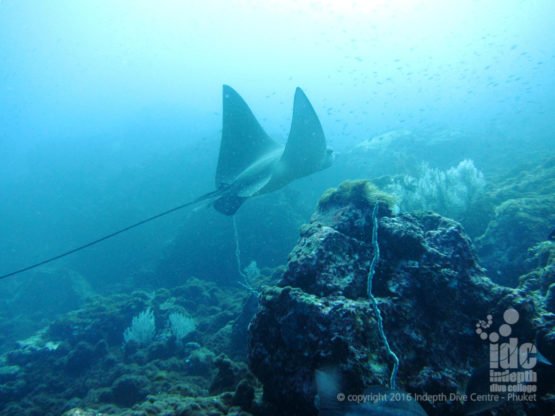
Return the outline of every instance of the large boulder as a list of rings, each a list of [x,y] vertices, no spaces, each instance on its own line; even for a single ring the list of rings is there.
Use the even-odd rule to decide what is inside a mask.
[[[373,384],[387,385],[393,363],[379,330],[379,318],[367,295],[367,285],[371,262],[379,246],[380,256],[373,275],[372,292],[383,318],[384,332],[391,348],[400,359],[398,386],[412,393],[454,393],[462,391],[472,369],[488,363],[487,346],[476,334],[476,322],[490,315],[499,317],[510,307],[519,310],[520,319],[514,330],[521,340],[533,340],[537,329],[533,322],[542,304],[536,297],[527,297],[525,292],[496,285],[487,278],[478,264],[470,241],[458,223],[432,213],[394,215],[390,200],[365,181],[346,182],[324,195],[309,224],[302,227],[300,240],[290,255],[287,268],[277,286],[267,288],[260,296],[260,307],[250,326],[249,367],[264,385],[264,399],[286,414],[317,415],[315,370],[333,367],[343,375],[342,392],[356,394]],[[439,415],[462,410],[461,402],[423,403],[429,413]],[[379,203],[377,213],[377,246],[372,242],[374,205]]]

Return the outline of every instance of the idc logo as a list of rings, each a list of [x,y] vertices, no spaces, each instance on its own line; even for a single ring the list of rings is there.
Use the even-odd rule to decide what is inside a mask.
[[[520,343],[517,337],[512,336],[512,326],[519,321],[519,314],[516,309],[510,308],[503,313],[503,321],[495,330],[491,330],[493,323],[493,315],[488,315],[485,320],[480,320],[476,325],[476,332],[482,340],[489,342],[489,377],[491,393],[524,394],[529,394],[537,392],[537,375],[534,369],[537,363],[537,350],[535,344],[528,342]]]

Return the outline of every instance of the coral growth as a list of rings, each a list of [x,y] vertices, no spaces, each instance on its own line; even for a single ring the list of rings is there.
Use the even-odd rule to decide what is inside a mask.
[[[483,174],[474,165],[473,161],[467,159],[462,161],[456,166],[444,171],[439,169],[432,168],[425,164],[421,166],[419,177],[407,175],[395,178],[392,184],[387,187],[387,191],[398,197],[401,210],[405,212],[409,212],[426,210],[433,211],[451,218],[460,219],[478,200],[483,195],[485,188],[485,180]]]
[[[149,308],[133,318],[131,326],[126,329],[123,334],[124,343],[134,342],[140,345],[148,345],[154,338],[156,330],[154,315],[151,309]]]
[[[67,411],[67,415],[90,414],[126,415],[139,414],[227,415],[234,411],[239,414],[240,406],[251,407],[253,399],[249,394],[253,381],[247,377],[246,365],[240,361],[234,361],[233,354],[240,348],[233,344],[246,339],[234,335],[236,330],[246,331],[241,327],[235,328],[235,318],[239,316],[246,296],[244,289],[223,290],[214,284],[191,278],[186,284],[169,290],[163,289],[149,293],[138,291],[133,293],[94,298],[84,307],[59,318],[44,330],[11,350],[0,358],[0,414],[5,415],[60,415]],[[173,323],[174,336],[167,337],[155,332],[155,321]],[[234,405],[235,389],[242,382],[241,389]],[[125,327],[127,344],[122,347]]]
[[[497,282],[511,286],[517,286],[519,276],[532,270],[527,262],[528,251],[537,244],[548,239],[549,235],[555,224],[555,158],[551,158],[538,166],[534,166],[527,170],[514,171],[492,191],[491,197],[495,205],[494,214],[485,231],[476,242],[478,252],[483,263],[487,268],[490,276]]]
[[[375,384],[387,385],[394,364],[380,334],[376,310],[370,307],[367,296],[368,275],[376,246],[372,244],[373,226],[373,206],[365,200],[345,192],[346,198],[333,198],[334,204],[324,203],[312,216],[310,224],[303,227],[300,240],[291,253],[287,269],[277,287],[269,287],[260,295],[260,308],[250,326],[249,367],[264,385],[264,399],[280,409],[283,414],[316,415],[314,374],[317,369],[333,367],[343,374],[341,391],[360,395],[366,387]],[[497,286],[486,277],[478,263],[470,241],[458,223],[431,213],[393,215],[388,209],[378,209],[380,257],[372,280],[372,291],[383,317],[383,328],[392,349],[399,356],[398,386],[412,393],[454,393],[462,391],[471,371],[487,362],[487,348],[475,332],[476,320],[488,315],[500,316],[509,306],[519,310],[521,318],[517,331],[520,340],[533,340],[541,327],[544,297],[530,295],[524,290],[516,290]],[[422,403],[430,415],[454,414],[464,410],[459,402]],[[546,349],[551,351],[555,344],[549,340]]]
[[[373,207],[376,201],[382,202],[387,206],[391,208],[395,203],[395,198],[391,195],[381,191],[373,184],[366,180],[349,180],[341,183],[339,187],[328,189],[321,197],[318,203],[318,210],[324,211],[339,205],[352,204],[359,208],[366,208]]]

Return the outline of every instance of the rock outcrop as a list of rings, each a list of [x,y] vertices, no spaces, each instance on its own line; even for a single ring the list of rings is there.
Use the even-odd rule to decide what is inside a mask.
[[[399,387],[411,393],[461,393],[472,369],[488,363],[488,345],[476,335],[476,322],[490,315],[500,318],[508,307],[517,309],[521,317],[514,329],[520,340],[534,340],[538,328],[534,321],[543,311],[541,297],[526,296],[526,291],[502,287],[490,282],[477,262],[470,240],[458,223],[432,213],[394,215],[389,199],[365,181],[346,182],[324,195],[309,224],[302,228],[300,240],[290,255],[288,266],[279,284],[263,291],[260,297],[260,308],[250,326],[249,367],[264,385],[264,398],[286,414],[317,415],[314,374],[317,369],[333,367],[343,375],[342,391],[346,394],[358,394],[373,384],[387,385],[393,363],[380,334],[377,316],[367,296],[368,273],[376,248],[372,243],[373,207],[377,202],[378,242],[380,254],[373,278],[372,292],[381,312],[385,334],[400,363],[397,382]],[[431,415],[445,415],[463,409],[460,402],[421,403]]]
[[[488,274],[494,281],[504,285],[517,286],[519,276],[532,271],[527,262],[528,252],[537,244],[548,239],[548,236],[555,226],[555,158],[551,158],[540,164],[526,170],[521,169],[513,172],[505,180],[498,184],[495,191],[490,195],[495,206],[494,215],[484,233],[477,241],[477,247],[482,263],[488,268]]]

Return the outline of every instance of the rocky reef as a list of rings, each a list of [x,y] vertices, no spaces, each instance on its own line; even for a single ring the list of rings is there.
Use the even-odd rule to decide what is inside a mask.
[[[511,286],[518,285],[518,277],[531,271],[530,265],[527,261],[529,256],[528,252],[537,244],[548,239],[548,235],[555,227],[555,158],[552,157],[539,164],[511,172],[496,184],[495,189],[491,191],[490,198],[494,207],[493,214],[487,228],[482,236],[476,242],[478,253],[491,278],[500,283]]]
[[[242,286],[178,275],[179,286],[154,290],[91,297],[78,310],[60,315],[34,336],[18,343],[0,356],[0,415],[162,415],[309,416],[318,414],[315,371],[331,369],[341,375],[340,390],[346,394],[362,394],[369,386],[392,386],[423,399],[418,400],[429,415],[460,415],[466,410],[461,400],[428,400],[426,395],[462,394],[473,371],[489,364],[489,343],[478,335],[497,330],[507,309],[518,311],[519,319],[512,324],[512,335],[522,342],[533,342],[549,360],[555,363],[555,243],[549,240],[535,244],[523,261],[528,272],[521,276],[516,289],[492,283],[479,263],[473,245],[460,224],[433,213],[396,214],[394,200],[365,180],[347,181],[324,193],[309,223],[302,226],[298,242],[290,253],[286,268],[263,270],[252,288],[258,289],[257,297]],[[504,403],[493,411],[499,416],[555,414],[552,392],[555,386],[553,371],[538,379],[538,400],[526,403]],[[171,316],[188,316],[188,329],[172,330]],[[135,319],[144,326],[135,336],[129,335]]]
[[[473,369],[488,363],[487,344],[476,335],[476,323],[488,316],[500,317],[509,307],[518,310],[521,319],[512,331],[521,340],[532,340],[554,316],[545,310],[545,297],[541,294],[533,295],[529,288],[511,289],[494,284],[479,265],[471,243],[458,223],[431,213],[394,215],[386,198],[365,181],[345,182],[339,188],[328,191],[323,197],[309,224],[302,228],[300,240],[290,255],[288,266],[277,286],[267,288],[260,296],[260,308],[250,326],[249,367],[264,386],[264,399],[278,408],[283,414],[318,415],[314,374],[317,369],[333,367],[343,375],[342,391],[346,394],[361,394],[367,386],[388,384],[393,362],[379,330],[379,318],[368,297],[368,282],[372,281],[372,293],[383,318],[383,329],[391,349],[400,360],[397,384],[411,394],[461,393]],[[459,414],[464,405],[456,400],[422,404],[430,415]],[[372,243],[374,204],[380,204],[376,214],[378,245]],[[376,249],[381,252],[371,281],[368,277]],[[543,336],[543,347],[551,354],[554,349],[553,339]],[[527,408],[528,414],[543,414],[533,406]],[[515,414],[513,407],[500,414]]]
[[[238,331],[245,331],[240,320],[243,304],[248,296],[242,288],[220,288],[213,283],[191,278],[183,286],[151,292],[137,291],[133,293],[92,298],[86,306],[58,318],[34,336],[23,341],[0,357],[0,415],[66,415],[86,414],[88,408],[92,414],[142,415],[146,414],[213,415],[232,414],[232,410],[251,406],[254,396],[253,381],[244,362],[244,339]],[[143,343],[124,340],[124,333],[134,318],[147,309],[154,316],[152,337]],[[168,328],[169,318],[173,313],[190,315],[195,322],[194,328],[180,338],[174,336]]]

